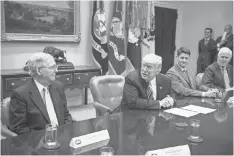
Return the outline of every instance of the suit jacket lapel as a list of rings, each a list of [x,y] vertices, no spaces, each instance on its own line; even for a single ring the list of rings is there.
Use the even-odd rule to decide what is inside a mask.
[[[189,84],[192,89],[196,89],[196,84],[195,86],[193,79],[192,74],[188,69],[187,71],[188,75],[187,73],[189,80],[190,83]]]
[[[189,76],[182,71],[180,67],[176,64],[175,67],[176,65],[177,70],[179,73],[184,79],[188,84],[191,88],[190,79],[189,81]]]
[[[160,73],[156,75],[156,88],[157,94],[157,98],[158,100],[160,96],[160,92],[161,93],[163,88],[162,85],[164,83],[160,77]]]
[[[145,98],[148,98],[147,94],[148,84],[141,76],[140,70],[138,70],[138,74],[140,83],[140,85],[141,83],[144,90],[145,96],[144,94]]]
[[[223,73],[222,74],[221,69],[217,62],[216,63],[216,69],[217,73],[221,78],[222,84],[226,84],[225,83]],[[224,85],[224,86],[225,86],[226,85]]]
[[[229,79],[229,80],[231,84],[232,79],[231,81],[231,76],[232,74],[230,66],[228,66],[226,67]]]
[[[57,88],[52,85],[50,85],[49,90],[53,104],[56,114],[57,118],[59,123],[61,124],[60,119],[60,111],[59,107],[60,99],[61,99],[58,91]]]
[[[40,93],[33,79],[31,81],[31,84],[29,84],[30,88],[29,89],[29,94],[31,94],[31,98],[41,112],[47,120],[49,123],[50,121],[47,110],[42,98]]]

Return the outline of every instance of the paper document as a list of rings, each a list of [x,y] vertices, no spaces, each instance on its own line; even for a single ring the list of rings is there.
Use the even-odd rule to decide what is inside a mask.
[[[234,87],[232,87],[227,89],[224,91],[228,91],[232,90],[233,92],[234,88]]]
[[[4,139],[6,139],[6,137],[2,136],[1,135],[1,140]]]
[[[180,146],[172,147],[161,149],[160,149],[152,151],[148,151],[146,154],[146,156],[190,156],[191,154],[190,149],[188,145],[184,145]]]
[[[164,110],[164,112],[171,113],[172,114],[181,116],[189,118],[188,117],[194,116],[200,113],[196,112],[183,109],[177,108],[170,108],[172,109]]]
[[[216,110],[217,109],[213,109],[199,106],[194,105],[190,105],[188,106],[182,107],[180,108],[184,109],[196,112],[204,114],[207,114],[212,112]]]

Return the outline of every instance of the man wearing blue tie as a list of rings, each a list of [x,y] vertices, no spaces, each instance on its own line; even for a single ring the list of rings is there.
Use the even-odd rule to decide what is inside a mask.
[[[176,96],[193,96],[210,97],[214,97],[215,95],[215,91],[211,91],[211,90],[206,92],[198,90],[197,91],[197,87],[195,79],[194,80],[195,74],[188,70],[187,66],[190,58],[190,54],[191,54],[189,49],[184,47],[181,47],[181,48],[177,50],[176,63],[175,65],[168,70],[166,74],[172,81],[172,89]]]
[[[139,109],[155,109],[168,108],[173,106],[174,102],[173,98],[171,96],[171,80],[166,76],[160,73],[162,65],[162,59],[161,57],[154,54],[147,54],[143,59],[142,61],[141,70],[136,70],[132,72],[129,73],[125,78],[125,82],[123,94],[123,98],[121,102],[121,107],[123,108],[134,109],[134,108]]]

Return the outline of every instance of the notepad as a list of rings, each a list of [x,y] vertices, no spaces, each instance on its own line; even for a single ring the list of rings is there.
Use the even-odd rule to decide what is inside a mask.
[[[185,117],[189,118],[188,117],[194,116],[200,113],[192,111],[191,111],[183,109],[177,108],[172,108],[170,109],[164,110],[164,112],[170,113],[176,115]]]
[[[217,109],[213,109],[199,106],[193,105],[187,105],[189,106],[181,107],[183,109],[192,111],[204,114],[207,114],[212,112],[216,110]]]

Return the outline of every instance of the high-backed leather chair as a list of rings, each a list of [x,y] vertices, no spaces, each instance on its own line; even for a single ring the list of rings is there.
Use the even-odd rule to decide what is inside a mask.
[[[198,73],[196,77],[196,80],[197,88],[201,88],[200,87],[202,84],[202,78],[204,74],[205,73]]]
[[[4,99],[3,100],[1,103],[1,135],[7,137],[11,137],[16,136],[18,135],[8,129],[9,123],[9,111],[10,101],[10,97],[8,97]]]
[[[102,75],[104,76],[99,76],[93,77],[90,81],[90,87],[91,93],[93,97],[94,101],[94,107],[96,108],[97,114],[98,116],[108,114],[115,110],[121,103],[123,91],[123,88],[125,81],[124,77],[120,75]]]

